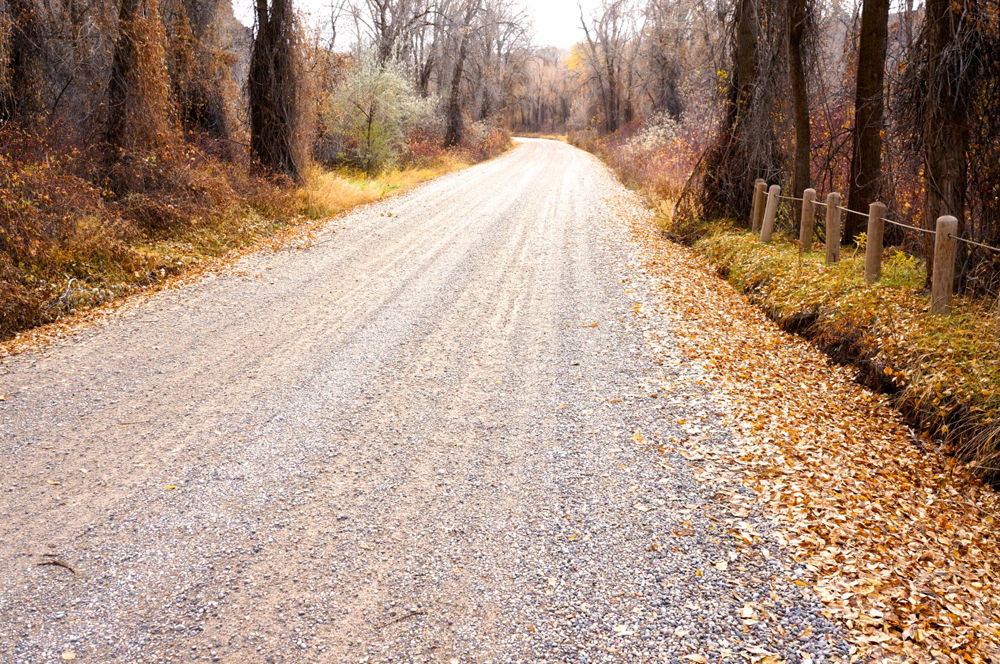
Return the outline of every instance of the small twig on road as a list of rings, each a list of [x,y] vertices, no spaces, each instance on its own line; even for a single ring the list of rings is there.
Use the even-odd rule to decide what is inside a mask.
[[[37,566],[56,566],[64,568],[70,571],[74,575],[78,575],[75,569],[69,565],[61,561],[57,560],[49,560],[43,562],[37,563]]]
[[[391,625],[402,621],[409,618],[419,615],[426,615],[426,611],[420,610],[412,611],[402,615],[376,627],[376,629],[383,629]]]

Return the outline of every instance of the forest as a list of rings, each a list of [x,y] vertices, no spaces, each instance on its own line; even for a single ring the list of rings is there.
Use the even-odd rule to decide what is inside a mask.
[[[961,236],[990,246],[1000,245],[1000,179],[998,169],[998,2],[990,1],[893,6],[886,0],[855,3],[747,0],[711,4],[681,0],[605,0],[564,20],[578,24],[581,40],[568,51],[534,44],[530,18],[515,0],[335,0],[324,16],[305,20],[292,0],[255,3],[253,28],[238,22],[226,0],[4,0],[0,5],[0,179],[4,202],[0,242],[0,301],[32,302],[5,314],[4,334],[47,318],[38,307],[65,307],[66,277],[93,281],[75,263],[122,260],[133,234],[164,234],[218,210],[224,200],[242,200],[272,216],[288,206],[270,199],[283,195],[277,175],[302,184],[311,165],[349,165],[371,174],[397,163],[415,163],[460,145],[485,157],[506,145],[505,132],[570,134],[575,143],[600,150],[625,177],[645,184],[683,220],[748,217],[749,183],[760,177],[798,197],[806,189],[842,192],[846,208],[864,214],[875,199],[887,204],[889,219],[930,229],[941,214],[957,216]],[[960,288],[996,295],[1000,254],[962,244]],[[887,242],[918,254],[932,251],[931,240],[892,226]],[[861,214],[846,214],[843,239],[852,244],[865,230]],[[45,274],[18,265],[61,263]],[[104,236],[95,248],[77,247],[95,236]]]

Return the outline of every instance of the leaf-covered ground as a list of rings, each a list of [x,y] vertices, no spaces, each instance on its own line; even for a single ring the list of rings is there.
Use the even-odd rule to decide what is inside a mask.
[[[710,264],[693,251],[662,239],[650,212],[634,194],[616,194],[610,204],[631,229],[646,272],[662,283],[657,307],[673,324],[668,333],[713,374],[733,407],[730,424],[738,436],[730,456],[702,449],[689,441],[688,456],[727,470],[721,473],[752,488],[762,509],[774,520],[780,543],[809,570],[813,587],[829,614],[848,629],[858,661],[919,662],[1000,662],[1000,598],[996,588],[999,563],[995,520],[1000,512],[1000,499],[965,468],[922,443],[882,397],[857,385],[852,370],[834,365],[815,345],[782,331],[726,282],[716,278]],[[658,334],[650,332],[648,341],[655,348]]]
[[[988,298],[955,296],[951,316],[930,316],[928,294],[924,288],[927,273],[921,260],[897,251],[887,252],[880,282],[868,285],[863,278],[864,251],[845,247],[841,262],[826,265],[821,250],[801,256],[796,244],[779,239],[765,245],[750,232],[715,226],[695,247],[728,276],[728,280],[783,326],[798,331],[835,355],[835,359],[863,368],[865,384],[894,393],[894,404],[920,429],[944,440],[957,455],[975,461],[982,473],[996,473],[1000,467],[1000,339],[994,303]]]

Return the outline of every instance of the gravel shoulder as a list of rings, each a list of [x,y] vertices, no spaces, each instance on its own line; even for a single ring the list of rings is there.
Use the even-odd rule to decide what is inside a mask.
[[[722,422],[733,410],[703,369],[672,344],[668,325],[647,312],[660,284],[644,277],[622,224],[615,222],[605,195],[622,188],[593,157],[558,142],[529,140],[509,154],[332,221],[311,244],[248,256],[233,266],[118,313],[42,351],[6,358],[0,368],[0,490],[0,661],[54,661],[71,652],[79,661],[506,662],[845,661],[848,647],[800,578],[804,571],[783,557],[746,487],[718,479],[689,450],[726,453],[732,436]]]

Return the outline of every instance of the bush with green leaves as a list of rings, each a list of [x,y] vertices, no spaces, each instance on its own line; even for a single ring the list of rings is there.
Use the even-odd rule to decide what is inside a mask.
[[[344,136],[348,153],[346,157],[369,174],[374,175],[393,165],[404,148],[406,135],[409,130],[425,122],[433,115],[436,105],[433,99],[423,98],[416,92],[403,67],[391,61],[382,63],[372,56],[362,56],[334,94],[331,101],[331,125]]]

